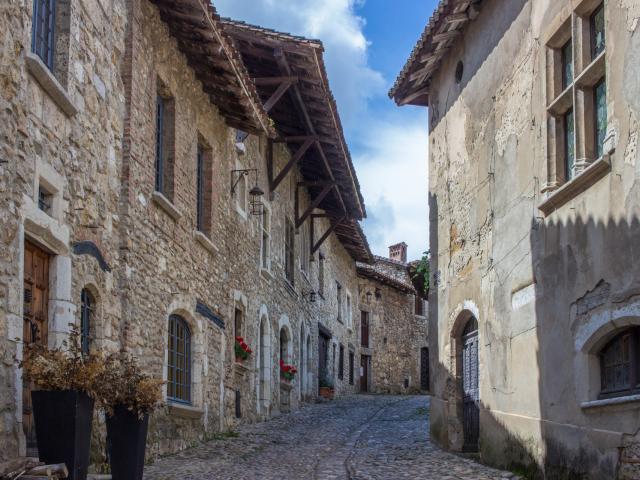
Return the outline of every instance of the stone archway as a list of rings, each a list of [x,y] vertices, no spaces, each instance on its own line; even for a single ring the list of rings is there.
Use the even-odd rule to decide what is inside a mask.
[[[457,309],[450,324],[450,369],[452,380],[448,393],[451,408],[448,428],[449,446],[454,451],[474,452],[478,450],[478,441],[480,429],[479,415],[480,409],[480,359],[478,309],[474,303],[468,301]]]

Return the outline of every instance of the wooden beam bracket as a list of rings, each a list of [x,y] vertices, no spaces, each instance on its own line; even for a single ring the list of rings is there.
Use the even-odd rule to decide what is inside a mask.
[[[320,204],[331,190],[336,186],[335,182],[327,181],[325,182],[299,182],[296,189],[295,206],[296,229],[300,228],[304,222]],[[310,184],[315,184],[312,186],[322,186],[323,188],[321,192],[313,199],[311,203],[300,217],[299,212],[299,197],[298,195],[300,188],[304,188]]]
[[[328,215],[316,215],[312,215],[311,230],[311,255],[313,256],[318,250],[326,240],[335,230],[346,218],[345,214],[337,218],[332,219],[329,227],[325,233],[321,236],[317,242],[315,242],[315,236],[314,238],[315,228],[315,218],[324,217]]]
[[[271,192],[275,191],[279,185],[284,179],[295,164],[299,162],[311,146],[316,143],[316,137],[307,137],[302,144],[287,163],[279,174],[273,179],[273,150],[271,147],[269,154],[268,165],[269,187]]]

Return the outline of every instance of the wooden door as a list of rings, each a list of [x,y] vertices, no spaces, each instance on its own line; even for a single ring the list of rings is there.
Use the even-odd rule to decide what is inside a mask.
[[[328,342],[328,338],[320,333],[319,340],[318,371],[319,379],[327,379],[327,358]]]
[[[465,330],[462,339],[463,344],[462,361],[463,401],[463,417],[464,451],[477,451],[479,435],[479,373],[478,350],[478,337],[477,322],[473,318]]]
[[[49,255],[31,243],[25,242],[24,261],[23,320],[23,338],[25,344],[36,343],[47,346],[48,340]],[[32,388],[31,383],[23,382],[23,426],[25,431],[28,454],[32,454],[37,448],[30,393]]]
[[[361,314],[361,346],[365,348],[369,348],[369,316],[368,312],[362,311]]]
[[[368,386],[368,382],[369,374],[368,370],[369,361],[369,357],[365,355],[361,355],[360,388],[361,392],[365,393],[369,391]]]
[[[421,390],[428,391],[429,389],[429,350],[426,346],[421,349],[421,361],[420,378]]]

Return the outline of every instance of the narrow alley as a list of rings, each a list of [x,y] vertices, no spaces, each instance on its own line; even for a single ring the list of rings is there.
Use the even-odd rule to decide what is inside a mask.
[[[329,403],[307,405],[299,410],[266,422],[241,426],[236,432],[216,436],[207,443],[161,459],[145,469],[145,480],[234,479],[305,479],[421,479],[456,480],[460,479],[489,480],[515,478],[512,474],[483,466],[470,459],[445,452],[430,442],[428,436],[428,396],[370,396],[360,395],[343,398]]]

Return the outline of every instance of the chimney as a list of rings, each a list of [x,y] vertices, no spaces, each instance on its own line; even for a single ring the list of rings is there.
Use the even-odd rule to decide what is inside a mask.
[[[389,247],[389,259],[405,263],[407,262],[407,249],[408,245],[404,242],[399,243]]]

